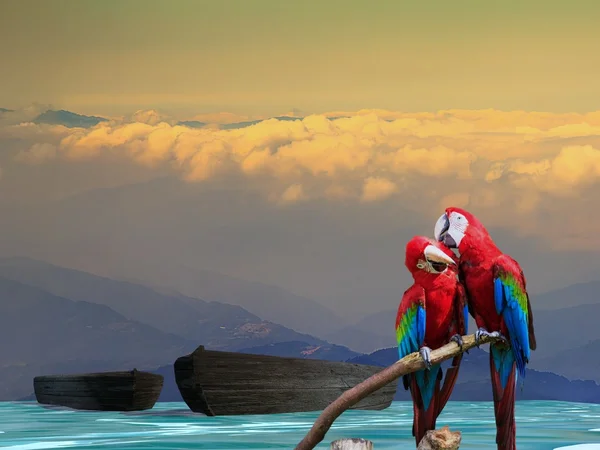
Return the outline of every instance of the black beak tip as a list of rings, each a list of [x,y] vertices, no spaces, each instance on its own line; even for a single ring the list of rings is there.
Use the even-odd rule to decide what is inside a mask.
[[[443,221],[443,226],[441,230],[439,235],[438,242],[444,242],[449,230],[450,226],[449,218],[448,218],[447,214],[442,215]]]
[[[452,236],[448,233],[446,233],[442,235],[442,240],[445,245],[450,248],[456,248],[457,246],[456,242],[455,241]]]

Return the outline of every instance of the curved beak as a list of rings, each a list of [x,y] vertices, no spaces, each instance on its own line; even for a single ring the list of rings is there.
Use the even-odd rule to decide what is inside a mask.
[[[440,249],[433,245],[429,245],[425,248],[424,253],[425,257],[430,261],[452,265],[456,264],[454,260]]]
[[[445,212],[437,221],[434,228],[434,236],[436,240],[440,242],[443,241],[444,235],[449,229],[450,225],[448,217]]]

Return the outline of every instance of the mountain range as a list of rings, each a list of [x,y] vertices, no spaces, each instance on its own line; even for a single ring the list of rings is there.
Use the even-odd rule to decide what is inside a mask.
[[[46,110],[33,119],[33,123],[56,125],[60,125],[71,128],[75,127],[84,128],[91,128],[102,122],[108,122],[107,118],[96,116],[89,116],[80,114],[65,110]],[[218,127],[225,130],[245,128],[260,123],[263,119],[254,120],[230,123],[219,124]],[[191,128],[201,128],[209,124],[194,120],[181,120],[174,124]],[[304,117],[277,116],[272,119],[283,121],[291,121],[302,120]],[[0,108],[0,113],[13,111],[5,108]]]
[[[549,372],[528,369],[522,389],[517,389],[517,400],[549,400],[579,402],[600,403],[600,386],[593,381],[570,380],[565,377]],[[489,370],[489,353],[479,349],[475,348],[463,357],[458,379],[451,397],[452,401],[493,401]],[[398,357],[397,348],[389,348],[379,350],[367,355],[362,355],[352,358],[347,362],[384,366],[388,366],[394,363]],[[395,400],[410,400],[410,394],[404,389],[400,381]],[[446,367],[447,363],[441,366]]]
[[[193,350],[200,343],[211,349],[236,350],[287,341],[302,341],[312,345],[327,345],[325,341],[315,337],[260,318],[239,306],[202,300],[181,295],[166,295],[144,286],[97,276],[25,258],[6,258],[0,260],[0,339],[4,344],[0,359],[0,400],[15,399],[30,392],[32,376],[57,370],[71,372],[76,371],[130,369],[132,365],[140,369],[154,368]]]
[[[573,381],[553,373],[529,369],[527,373],[526,380],[522,388],[517,390],[517,400],[548,400],[593,403],[600,403],[600,386],[593,381]],[[465,354],[461,367],[458,380],[451,397],[451,401],[492,401],[492,394],[489,371],[489,354],[480,349],[472,349],[469,354]],[[242,352],[283,356],[299,356],[312,359],[326,359],[344,361],[344,353],[332,352],[328,355],[310,351],[315,348],[298,342],[277,344],[277,351],[263,348],[246,349]],[[385,367],[394,363],[397,359],[397,348],[385,348],[369,354],[358,355],[348,359],[347,362]],[[173,368],[170,364],[158,368],[153,372],[160,374],[164,377],[164,386],[158,401],[173,402],[179,402],[183,401],[175,382]],[[411,401],[410,393],[403,388],[402,382],[399,381],[397,391],[394,399],[400,401]],[[303,349],[301,355],[297,353],[299,349]],[[447,366],[446,362],[443,367]]]
[[[600,304],[595,303],[600,282],[593,281],[574,285],[566,288],[531,297],[538,348],[532,355],[529,367],[539,370],[548,371],[574,379],[591,380],[600,381],[600,361],[594,355],[600,354],[600,335],[596,327],[597,319],[600,315]],[[394,336],[389,334],[389,330],[394,328],[396,313],[395,309],[376,313],[323,337],[331,342],[349,347],[356,351],[367,352],[375,348],[381,348],[394,345]],[[569,307],[557,308],[559,298],[577,299],[578,303],[590,302]],[[471,318],[469,326],[470,330],[474,330],[475,325]]]
[[[343,326],[327,335],[316,336],[264,318],[243,306],[186,295],[172,288],[154,288],[130,281],[116,280],[27,258],[0,258],[0,340],[7,344],[0,357],[0,400],[20,398],[30,393],[32,376],[43,373],[74,372],[139,368],[150,370],[172,363],[177,357],[190,352],[200,344],[212,349],[345,361],[350,360],[372,364],[391,364],[397,357],[392,333],[385,332],[393,327],[396,312],[384,311],[364,318],[356,324]],[[560,309],[536,311],[535,318],[539,347],[531,361],[527,381],[529,395],[539,398],[553,398],[559,390],[580,399],[583,387],[591,392],[587,399],[597,400],[593,381],[575,382],[567,380],[600,380],[597,369],[599,363],[592,357],[600,348],[600,343],[594,325],[600,306],[591,304]],[[211,285],[212,298],[227,299],[228,294],[236,293],[236,303],[246,303],[256,309],[264,306],[249,286],[271,295],[270,302],[275,303],[279,295],[283,302],[296,303],[296,310],[307,309],[315,302],[271,286],[239,281],[237,286],[227,286],[230,277],[223,276]],[[456,393],[457,398],[474,399],[487,393],[487,357],[484,350],[466,356],[464,367]],[[555,330],[578,330],[577,333],[560,333]],[[543,304],[543,295],[531,300]],[[376,347],[385,349],[373,353]]]
[[[69,128],[74,127],[88,128],[96,125],[99,123],[108,121],[108,119],[102,117],[81,115],[79,114],[64,110],[47,110],[36,117],[32,122],[41,124],[62,125]]]

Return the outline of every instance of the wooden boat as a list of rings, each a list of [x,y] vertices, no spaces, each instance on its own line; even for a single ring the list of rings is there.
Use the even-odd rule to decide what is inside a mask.
[[[34,390],[37,401],[41,404],[63,406],[83,410],[116,411],[138,411],[152,408],[156,402],[161,392],[164,380],[163,376],[135,369],[131,371],[41,376],[34,377]]]
[[[206,350],[202,345],[191,354],[178,358],[174,365],[176,383],[185,402],[192,411],[212,416],[224,415],[269,414],[316,411],[322,410],[346,390],[350,388],[383,369],[382,367],[309,359],[282,357]],[[381,410],[390,406],[398,384],[394,381],[356,404],[352,409],[373,410]]]

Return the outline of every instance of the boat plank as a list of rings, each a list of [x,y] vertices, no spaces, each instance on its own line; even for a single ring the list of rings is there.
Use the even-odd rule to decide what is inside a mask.
[[[76,409],[115,411],[131,411],[149,409],[153,407],[161,392],[164,380],[161,375],[134,370],[130,372],[114,372],[48,376],[39,376],[34,378],[34,389],[37,401],[42,404],[64,406]]]
[[[209,415],[271,414],[279,413],[316,411],[321,410],[347,390],[381,370],[381,367],[310,359],[290,358],[205,350],[201,345],[196,351],[177,360],[174,365],[176,381],[183,398],[192,411],[199,412]],[[353,409],[363,409],[378,410],[390,407],[398,384],[394,382],[377,391],[354,406]]]

